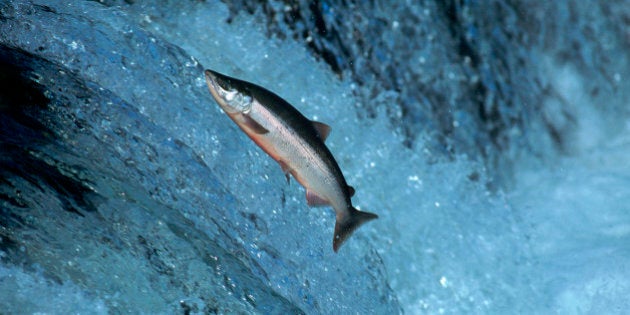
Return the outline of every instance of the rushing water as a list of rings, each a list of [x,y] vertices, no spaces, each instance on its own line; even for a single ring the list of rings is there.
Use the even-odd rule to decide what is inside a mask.
[[[192,1],[69,1],[18,0],[0,2],[0,304],[6,313],[325,313],[346,314],[622,313],[629,308],[630,160],[630,3],[626,1],[423,1],[383,5],[372,2]],[[335,255],[331,249],[334,214],[330,208],[307,208],[303,189],[293,180],[288,185],[280,168],[258,148],[221,112],[206,89],[202,74],[205,67],[262,85],[282,96],[309,117],[333,126],[328,143],[350,185],[356,188],[354,204],[381,217],[360,228]]]

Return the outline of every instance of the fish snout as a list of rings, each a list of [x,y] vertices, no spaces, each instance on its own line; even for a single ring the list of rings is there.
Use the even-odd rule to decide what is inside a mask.
[[[249,112],[251,109],[253,99],[246,91],[242,91],[237,88],[233,78],[231,78],[211,70],[205,70],[204,72],[208,88],[213,97],[226,113],[231,114],[245,112]]]

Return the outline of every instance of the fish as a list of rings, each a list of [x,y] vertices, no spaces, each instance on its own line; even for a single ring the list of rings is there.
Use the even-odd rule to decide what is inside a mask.
[[[355,192],[354,188],[348,185],[337,162],[324,142],[331,131],[331,127],[323,123],[310,120],[289,103],[274,93],[256,84],[230,77],[212,70],[204,70],[207,86],[212,96],[225,113],[237,124],[240,129],[266,153],[279,164],[288,181],[292,175],[305,189],[307,204],[312,207],[329,206],[335,210],[336,220],[333,239],[333,251],[337,253],[342,244],[350,237],[357,228],[369,221],[378,218],[376,214],[358,210],[352,205],[351,198]]]

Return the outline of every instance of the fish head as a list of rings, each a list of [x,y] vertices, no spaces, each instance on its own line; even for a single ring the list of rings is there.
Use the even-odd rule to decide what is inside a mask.
[[[247,114],[252,108],[253,99],[248,89],[244,86],[240,80],[234,79],[214,71],[210,70],[205,70],[205,76],[207,84],[211,94],[224,111],[228,114],[244,113]]]

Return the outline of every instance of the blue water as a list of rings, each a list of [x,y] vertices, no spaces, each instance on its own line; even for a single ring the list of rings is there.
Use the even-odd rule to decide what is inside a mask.
[[[470,314],[500,313],[623,314],[630,306],[630,159],[630,41],[628,37],[629,1],[570,1],[549,4],[524,1],[473,1],[386,5],[326,1],[317,6],[270,1],[261,6],[244,1],[222,2],[33,1],[19,0],[0,2],[0,153],[0,305],[7,314],[177,313]],[[288,185],[282,171],[223,114],[208,92],[202,75],[205,67],[264,86],[285,98],[308,117],[333,126],[327,142],[350,185],[356,188],[353,204],[380,217],[360,228],[336,254],[332,251],[333,210],[307,207],[303,189],[293,180]]]

